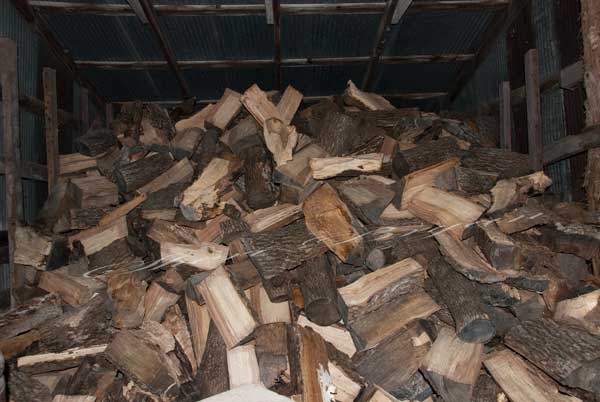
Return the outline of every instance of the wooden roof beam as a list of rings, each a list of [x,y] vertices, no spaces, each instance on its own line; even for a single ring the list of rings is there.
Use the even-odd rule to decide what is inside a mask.
[[[105,103],[104,99],[100,96],[94,84],[86,77],[82,76],[72,58],[51,31],[45,18],[34,8],[30,4],[27,0],[11,0],[19,13],[27,22],[33,31],[37,33],[46,43],[50,50],[56,58],[66,69],[74,80],[89,90],[93,100],[99,107],[103,108]]]
[[[177,4],[163,4],[155,6],[156,13],[160,16],[229,15],[237,16],[254,15],[266,15],[266,8],[264,4],[237,5],[233,4],[205,5]],[[316,15],[339,14],[380,14],[385,10],[386,2],[369,3],[291,4],[281,4],[281,15]],[[75,3],[55,1],[34,0],[30,2],[33,7],[44,13],[81,13],[102,15],[131,16],[136,15],[127,4],[107,4]],[[434,0],[423,2],[415,2],[407,9],[406,13],[411,14],[423,12],[484,10],[503,9],[511,2],[507,0]]]

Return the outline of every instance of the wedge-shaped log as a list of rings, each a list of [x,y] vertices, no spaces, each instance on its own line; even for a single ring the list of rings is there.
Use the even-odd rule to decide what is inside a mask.
[[[116,271],[108,277],[107,287],[107,291],[112,303],[112,317],[113,325],[117,328],[135,328],[141,325],[144,317],[145,309],[145,297],[147,284],[134,274]]]
[[[74,195],[77,205],[81,208],[96,208],[109,206],[118,204],[118,190],[116,185],[111,182],[106,178],[102,176],[89,176],[85,177],[70,179],[74,189]]]
[[[255,211],[247,215],[243,218],[250,228],[250,231],[254,233],[264,232],[281,228],[301,218],[302,216],[302,210],[301,206],[283,203],[275,206]]]
[[[598,372],[597,368],[600,363],[600,339],[590,334],[584,330],[560,325],[549,319],[541,318],[536,320],[527,320],[511,329],[505,338],[506,345],[560,383],[569,387],[580,388],[597,394],[600,390],[600,385],[597,380]]]
[[[110,150],[113,146],[117,145],[117,139],[112,130],[104,129],[93,129],[95,130],[90,130],[85,134],[75,139],[75,145],[77,149],[81,154],[94,157],[102,154]]]
[[[284,379],[289,368],[288,355],[288,325],[283,322],[260,325],[256,330],[254,336],[255,337],[256,353],[260,370],[260,375],[262,382],[266,387],[271,388],[279,384],[289,383],[289,379]]]
[[[120,218],[126,216],[130,212],[136,208],[147,199],[147,194],[140,194],[129,201],[112,210],[101,218],[97,225],[107,225]]]
[[[169,308],[177,303],[179,296],[173,289],[169,289],[167,285],[161,285],[159,282],[155,281],[150,286],[145,296],[145,312],[144,321],[152,321],[161,322],[166,312]]]
[[[343,261],[349,263],[357,262],[364,258],[364,247],[363,240],[356,228],[353,226],[354,218],[348,208],[340,199],[337,193],[329,184],[325,184],[309,196],[305,201],[303,205],[303,209],[306,225],[310,231],[330,249],[335,254]]]
[[[288,323],[292,322],[289,304],[288,301],[276,303],[271,302],[265,289],[261,283],[246,290],[246,294],[249,300],[251,305],[256,312],[260,323],[265,324],[280,322]]]
[[[329,361],[328,366],[329,372],[333,385],[335,388],[335,401],[344,402],[354,402],[362,390],[364,384],[345,370],[346,368],[337,362]]]
[[[422,362],[420,369],[439,395],[447,402],[459,402],[470,401],[475,384],[479,376],[484,352],[483,344],[466,343],[459,339],[451,328],[443,328],[439,333],[431,349]]]
[[[312,174],[312,170],[310,167],[310,160],[314,158],[325,158],[327,155],[326,151],[316,144],[311,144],[294,154],[293,159],[284,165],[277,167],[275,172],[274,179],[277,182],[299,187],[303,188],[309,186],[313,182]]]
[[[98,252],[112,243],[127,236],[128,232],[126,217],[124,216],[114,221],[108,225],[103,226],[99,226],[86,230],[80,232],[75,235],[69,237],[69,243],[72,244],[76,241],[80,242],[86,255],[89,256]]]
[[[45,322],[60,317],[63,313],[60,299],[57,295],[47,294],[43,296],[32,298],[25,303],[5,312],[0,315],[0,338],[5,339],[9,339],[38,327]]]
[[[416,373],[431,346],[431,339],[419,323],[413,323],[402,332],[380,344],[376,347],[358,354],[353,358],[357,371],[371,383],[376,384],[388,392],[392,393],[404,386],[409,379]]]
[[[491,191],[493,198],[493,203],[488,212],[489,213],[500,211],[512,206],[524,203],[529,195],[541,193],[552,184],[552,180],[541,171],[529,175],[511,179],[500,180]]]
[[[170,142],[172,149],[176,150],[183,155],[187,157],[191,156],[194,152],[203,135],[204,131],[202,129],[198,128],[191,127],[182,131],[178,131],[174,138]]]
[[[50,293],[56,293],[68,304],[72,306],[79,306],[88,302],[91,298],[93,293],[92,289],[77,281],[70,276],[60,272],[54,271],[50,271],[41,273],[38,287]]]
[[[439,258],[428,261],[428,271],[436,287],[439,291],[442,299],[447,306],[455,323],[456,331],[459,338],[464,342],[477,343],[485,343],[495,335],[495,328],[493,323],[485,311],[476,285],[462,275]]]
[[[249,402],[295,402],[291,399],[280,395],[267,389],[261,385],[251,384],[253,385],[247,385],[230,390],[205,399],[200,400],[200,402],[236,402],[240,401]]]
[[[306,315],[310,321],[323,326],[330,325],[340,321],[341,317],[337,304],[337,294],[335,284],[334,271],[330,265],[326,253],[305,261],[298,269],[298,278],[304,301],[304,308]]]
[[[510,234],[521,232],[536,226],[547,224],[551,222],[551,216],[543,208],[532,205],[526,205],[507,212],[493,220],[503,233]]]
[[[481,194],[489,192],[495,184],[498,178],[498,174],[462,167],[456,167],[456,176],[458,189],[469,194]]]
[[[503,350],[487,355],[484,361],[485,366],[495,380],[512,401],[517,402],[528,402],[532,401],[541,402],[582,402],[579,398],[566,395],[561,393],[555,383],[526,362],[516,354],[508,350]]]
[[[399,296],[413,291],[422,287],[426,276],[425,270],[418,262],[411,258],[408,258],[364,276],[351,284],[337,290],[340,297],[340,306],[346,322],[351,322],[360,316],[374,311],[391,300]]]
[[[14,263],[19,264],[32,266],[38,269],[43,270],[47,268],[52,259],[53,249],[55,255],[59,250],[59,245],[54,243],[51,237],[43,234],[31,227],[18,224],[15,230],[15,240]]]
[[[210,209],[215,207],[219,202],[219,196],[217,187],[220,181],[227,177],[232,166],[231,162],[227,160],[218,158],[214,158],[204,170],[198,179],[189,187],[183,193],[180,208],[183,214],[188,220],[197,221],[202,219],[206,214],[205,209]]]
[[[344,327],[336,324],[327,326],[320,326],[307,319],[304,315],[300,315],[297,320],[297,324],[304,327],[310,327],[322,337],[326,341],[330,343],[341,352],[345,353],[350,358],[354,356],[357,351],[353,341],[351,333]]]
[[[191,340],[196,360],[197,367],[199,367],[203,357],[207,343],[209,330],[211,321],[207,306],[205,305],[201,305],[192,298],[188,296],[187,291],[186,293],[185,302],[191,334]]]
[[[215,323],[228,348],[231,349],[247,338],[253,332],[257,325],[257,323],[249,306],[247,301],[238,291],[233,284],[227,271],[222,267],[215,270],[205,279],[199,284],[198,288],[204,299],[208,308],[210,316]]]
[[[290,85],[287,86],[278,104],[277,105],[277,109],[283,122],[286,124],[290,124],[300,105],[302,101],[303,96],[300,92]]]
[[[376,111],[395,110],[395,107],[383,97],[374,93],[365,92],[358,89],[354,83],[351,80],[347,82],[347,87],[344,93],[344,99],[346,103],[363,108],[367,110]]]
[[[455,169],[459,166],[460,162],[458,158],[453,158],[416,171],[404,176],[404,186],[402,191],[401,208],[404,209],[408,208],[409,202],[413,196],[417,194],[424,189],[428,187],[435,187],[446,190],[453,190],[457,188]]]
[[[413,196],[408,203],[408,210],[418,217],[428,222],[446,229],[450,233],[457,239],[461,239],[467,226],[473,223],[482,215],[485,210],[483,207],[460,196],[441,190],[432,187],[428,187]]]
[[[66,175],[85,171],[90,170],[97,168],[97,159],[94,157],[83,155],[79,153],[75,153],[71,154],[64,154],[59,156],[60,175]]]
[[[261,209],[269,207],[276,202],[278,194],[277,188],[272,181],[273,171],[273,161],[271,155],[267,152],[262,143],[248,147],[240,152],[240,156],[243,160],[242,165],[244,176],[245,194],[246,202],[250,208],[257,209]]]
[[[158,153],[153,155],[143,158],[115,168],[114,173],[117,185],[122,193],[126,193],[134,191],[149,183],[169,169],[173,165],[173,161],[169,153]]]
[[[164,316],[164,320],[162,324],[173,336],[183,351],[192,369],[192,374],[196,375],[198,363],[197,363],[192,342],[192,338],[188,329],[188,325],[178,304],[175,304],[168,308]]]
[[[298,141],[298,134],[295,127],[290,125],[286,125],[284,122],[277,118],[272,118],[267,120],[264,124],[263,134],[266,146],[272,154],[277,167],[285,164],[293,158],[293,151]]]
[[[193,166],[187,158],[183,158],[161,174],[153,179],[148,183],[137,189],[137,192],[142,193],[153,193],[165,189],[174,184],[188,181],[193,177],[194,173]]]
[[[213,243],[205,242],[198,244],[178,244],[166,242],[161,242],[160,247],[161,253],[161,257],[164,263],[179,264],[185,264],[196,268],[200,270],[213,270],[223,265],[227,259],[229,252],[229,247]]]
[[[206,122],[222,130],[225,130],[229,124],[236,116],[240,112],[242,105],[240,100],[241,98],[241,94],[228,88],[226,88],[221,98],[211,109]]]
[[[277,107],[268,99],[267,94],[258,87],[259,86],[255,84],[248,88],[242,96],[241,101],[248,111],[256,120],[260,125],[264,127],[267,120],[272,118],[276,118],[282,121],[284,121]]]
[[[246,345],[238,346],[227,351],[227,362],[230,388],[232,389],[251,384],[261,384],[260,371],[254,345],[250,344]]]
[[[578,326],[585,329],[590,333],[597,336],[600,335],[600,326],[597,319],[599,307],[598,306],[600,299],[600,290],[596,290],[574,298],[561,301],[556,304],[554,316],[554,320],[565,325],[571,325]]]
[[[147,237],[160,244],[165,243],[188,244],[202,244],[195,235],[193,230],[185,226],[178,225],[178,224],[159,219],[154,221],[148,230]]]
[[[17,359],[17,368],[22,371],[29,374],[36,374],[62,370],[79,366],[86,357],[101,355],[107,348],[107,344],[81,348],[75,348],[57,353],[49,353],[24,356]]]
[[[500,270],[511,269],[517,269],[520,261],[520,253],[518,245],[498,228],[498,227],[493,221],[485,220],[480,220],[474,227],[474,234],[475,240],[483,253],[493,267]]]
[[[366,154],[349,157],[311,158],[309,163],[312,173],[314,179],[321,180],[342,175],[357,175],[361,173],[368,173],[380,171],[383,163],[383,154],[379,153]]]
[[[338,186],[338,190],[342,198],[361,221],[372,224],[376,224],[380,223],[379,219],[383,212],[395,196],[395,192],[390,189],[385,181],[381,181],[379,176],[361,176],[361,177],[349,180]]]
[[[205,119],[209,116],[211,112],[214,107],[214,104],[209,104],[187,119],[183,119],[179,121],[175,124],[175,128],[178,133],[190,128],[196,128],[205,129]]]
[[[423,319],[428,317],[440,309],[440,306],[433,301],[429,295],[421,290],[404,295],[400,296],[386,303],[376,310],[357,318],[349,323],[349,327],[354,334],[354,338],[361,351],[362,350],[373,348],[386,339],[393,336],[401,331],[411,323],[419,319]]]

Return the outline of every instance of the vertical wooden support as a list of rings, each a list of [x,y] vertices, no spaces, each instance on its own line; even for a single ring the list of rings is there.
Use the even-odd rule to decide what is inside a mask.
[[[15,305],[15,291],[23,286],[24,278],[21,271],[17,270],[14,264],[15,238],[16,225],[23,216],[22,201],[22,186],[20,174],[20,143],[18,82],[17,61],[17,49],[14,41],[4,38],[0,38],[0,83],[2,90],[3,127],[3,140],[5,164],[5,182],[7,221],[7,230],[9,245],[10,273],[11,277],[11,304]]]
[[[111,103],[107,103],[105,107],[105,115],[107,129],[108,127],[109,129],[112,122],[114,119],[114,105]]]
[[[265,12],[267,24],[270,25],[274,24],[273,2],[273,1],[274,0],[265,0]]]
[[[399,0],[393,15],[392,17],[391,24],[394,25],[398,23],[404,15],[412,3],[413,0]]]
[[[502,148],[509,150],[512,150],[512,127],[511,94],[510,81],[505,81],[500,84],[500,110],[501,132],[501,136]]]
[[[281,25],[280,4],[280,0],[272,0],[273,23],[274,29],[274,52],[275,74],[275,89],[280,91],[282,86],[281,81]]]
[[[600,48],[599,44],[600,32],[600,3],[596,0],[581,0],[581,9],[582,33],[584,49],[584,66],[585,74],[584,79],[587,96],[586,121],[588,126],[600,125]],[[585,176],[585,180],[584,185],[586,190],[589,208],[594,211],[600,210],[600,148],[596,148],[588,151],[588,161]],[[597,258],[593,260],[594,275],[600,275],[600,259]]]
[[[81,133],[82,135],[86,133],[89,128],[89,100],[88,91],[86,88],[80,87],[80,111]]]
[[[541,105],[539,75],[539,66],[538,53],[537,49],[530,49],[525,56],[525,76],[528,130],[528,142],[530,161],[531,167],[537,171],[543,169],[543,146],[541,120]]]
[[[46,144],[48,181],[48,192],[50,193],[53,188],[58,182],[59,170],[59,153],[58,130],[57,102],[56,81],[56,70],[49,68],[43,68],[44,103]]]

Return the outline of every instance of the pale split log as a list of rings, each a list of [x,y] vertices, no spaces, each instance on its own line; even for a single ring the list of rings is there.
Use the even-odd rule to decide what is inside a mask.
[[[336,402],[354,402],[362,390],[362,383],[355,380],[346,373],[343,368],[339,366],[334,362],[330,361],[328,364],[329,372],[335,391],[334,397]]]
[[[553,319],[558,322],[567,325],[573,325],[583,328],[593,335],[600,336],[600,326],[598,322],[598,305],[600,297],[600,290],[596,290],[580,296],[563,300],[556,304]]]
[[[143,209],[141,213],[141,218],[147,220],[152,221],[156,220],[169,221],[173,222],[176,219],[177,209],[173,208],[171,209]]]
[[[312,178],[312,171],[309,164],[312,158],[326,158],[328,153],[316,144],[311,144],[293,155],[293,159],[284,165],[276,167],[274,178],[276,182],[292,185],[304,188],[310,185]]]
[[[207,118],[210,114],[212,110],[215,106],[214,104],[208,104],[202,109],[190,117],[186,119],[181,120],[175,123],[175,128],[178,133],[182,132],[190,128],[196,128],[205,129],[205,122]]]
[[[417,194],[422,190],[428,187],[436,187],[448,190],[452,190],[457,188],[455,169],[459,166],[460,162],[458,158],[453,158],[410,173],[404,177],[404,186],[402,191],[401,208],[406,209],[413,196]]]
[[[144,302],[145,306],[145,312],[144,321],[152,321],[161,322],[167,310],[177,302],[179,298],[178,294],[168,289],[163,285],[156,281],[151,284],[146,293]]]
[[[17,368],[22,371],[29,374],[42,373],[52,371],[62,370],[73,367],[77,367],[87,356],[96,356],[106,351],[107,344],[81,348],[75,348],[57,353],[49,353],[25,356],[17,359]]]
[[[241,101],[248,111],[256,120],[260,125],[264,127],[267,120],[274,118],[278,119],[283,122],[283,119],[277,107],[268,99],[267,94],[258,87],[259,86],[255,84],[248,88],[242,96]]]
[[[266,291],[262,284],[258,284],[246,290],[245,292],[248,299],[253,308],[256,311],[260,324],[267,324],[279,322],[290,323],[292,322],[289,303],[287,301],[274,303],[270,300]]]
[[[107,225],[120,218],[127,215],[130,212],[136,208],[141,204],[147,199],[147,194],[140,194],[129,201],[121,205],[107,214],[99,221],[98,225]]]
[[[247,301],[234,286],[228,273],[222,266],[215,270],[197,286],[205,301],[211,318],[215,323],[228,349],[235,347],[251,335],[252,331],[256,328],[257,323]]]
[[[354,83],[351,80],[347,82],[347,87],[344,96],[346,103],[358,106],[367,110],[377,111],[384,110],[393,110],[396,108],[391,103],[381,96],[376,94],[362,91],[358,89]]]
[[[244,385],[257,384],[261,384],[260,371],[254,345],[250,344],[246,345],[238,346],[227,351],[227,364],[228,368],[230,389],[234,389]]]
[[[187,158],[183,158],[163,173],[153,179],[148,183],[137,189],[137,193],[153,193],[166,188],[174,184],[188,181],[193,177],[194,173],[193,166]]]
[[[311,158],[309,164],[312,171],[312,175],[314,179],[321,180],[341,175],[378,172],[382,167],[384,154],[378,153],[374,153],[345,157]]]
[[[92,289],[75,280],[71,276],[55,271],[48,272],[42,272],[38,286],[38,287],[45,290],[50,293],[56,293],[68,304],[74,306],[79,306],[89,301],[92,296]]]
[[[95,227],[78,233],[69,237],[69,244],[71,245],[76,241],[80,242],[87,256],[91,255],[101,250],[115,241],[123,238],[127,236],[128,232],[126,217],[124,216],[112,222],[108,225]]]
[[[200,365],[206,346],[208,338],[208,334],[211,320],[209,315],[207,305],[201,305],[192,298],[186,293],[185,302],[191,333],[191,340],[196,360],[196,368],[200,367]]]
[[[15,232],[14,236],[15,242],[13,254],[13,263],[32,266],[41,270],[46,269],[48,263],[52,252],[53,244],[52,238],[41,233],[29,226],[17,224],[15,228]]]
[[[199,244],[201,243],[195,234],[193,229],[185,226],[179,225],[177,223],[171,222],[165,220],[157,219],[151,225],[146,234],[148,238],[160,244],[164,243],[187,244]]]
[[[74,189],[74,193],[77,204],[80,208],[104,207],[118,204],[118,190],[116,185],[103,176],[89,176],[71,179]]]
[[[249,226],[251,232],[256,233],[278,229],[301,218],[302,218],[302,210],[301,206],[283,203],[275,206],[257,210],[246,215],[243,219]]]
[[[422,362],[420,369],[439,395],[447,402],[462,402],[471,400],[474,386],[479,376],[484,353],[484,344],[465,343],[457,337],[453,330],[444,327],[439,333],[431,349]]]
[[[226,392],[221,393],[205,399],[200,400],[200,402],[236,402],[240,401],[249,402],[294,402],[293,400],[268,390],[262,385],[253,384],[236,388]]]
[[[345,353],[350,358],[356,354],[357,350],[352,339],[352,336],[346,328],[337,324],[326,326],[321,326],[314,323],[309,320],[303,315],[299,315],[297,322],[298,325],[311,328],[322,336],[324,340],[330,343],[334,346],[341,352]]]
[[[552,180],[541,171],[528,175],[510,179],[500,180],[491,191],[493,198],[493,203],[487,213],[492,213],[497,211],[501,211],[511,206],[521,204],[525,202],[528,196],[541,193],[552,184]]]
[[[271,118],[266,120],[263,127],[263,134],[266,146],[273,155],[273,158],[277,166],[285,165],[288,162],[293,159],[293,151],[298,141],[298,134],[295,127],[290,125],[286,125],[284,122],[277,118]]]
[[[240,112],[242,105],[240,100],[242,95],[228,88],[226,88],[221,98],[211,109],[205,122],[210,124],[222,130],[225,130],[229,124],[236,116]]]
[[[161,256],[163,263],[176,265],[183,264],[191,266],[203,271],[206,270],[213,270],[223,265],[227,259],[229,252],[229,248],[220,244],[205,242],[190,244],[179,244],[167,242],[161,242],[160,245]]]
[[[169,330],[183,351],[187,359],[191,366],[192,372],[195,375],[197,371],[197,363],[192,343],[192,339],[188,327],[187,323],[178,304],[175,304],[168,308],[164,316],[164,320],[161,324],[168,330]]]
[[[290,85],[288,85],[283,94],[277,106],[281,119],[285,124],[289,125],[291,122],[302,101],[303,96],[300,92]]]
[[[60,175],[66,175],[84,171],[97,168],[97,159],[94,157],[86,156],[79,153],[74,153],[72,154],[61,154],[59,157]]]

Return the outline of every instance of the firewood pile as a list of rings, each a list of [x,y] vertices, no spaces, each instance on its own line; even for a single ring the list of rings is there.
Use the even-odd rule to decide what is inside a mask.
[[[109,129],[93,129],[76,141],[80,153],[60,156],[61,180],[49,197],[35,226],[19,225],[14,260],[25,284],[15,295],[22,304],[0,316],[0,349],[5,356],[8,394],[13,402],[205,401],[220,402],[339,401],[551,402],[600,401],[600,281],[592,275],[592,261],[600,256],[600,216],[577,203],[561,203],[547,191],[552,181],[542,172],[530,171],[527,156],[497,148],[497,139],[489,124],[446,114],[425,113],[415,109],[397,109],[379,95],[360,91],[351,81],[343,95],[299,109],[303,95],[290,86],[282,93],[264,92],[255,84],[243,94],[227,89],[220,100],[197,111],[190,101],[169,111],[154,104],[126,103]]]

